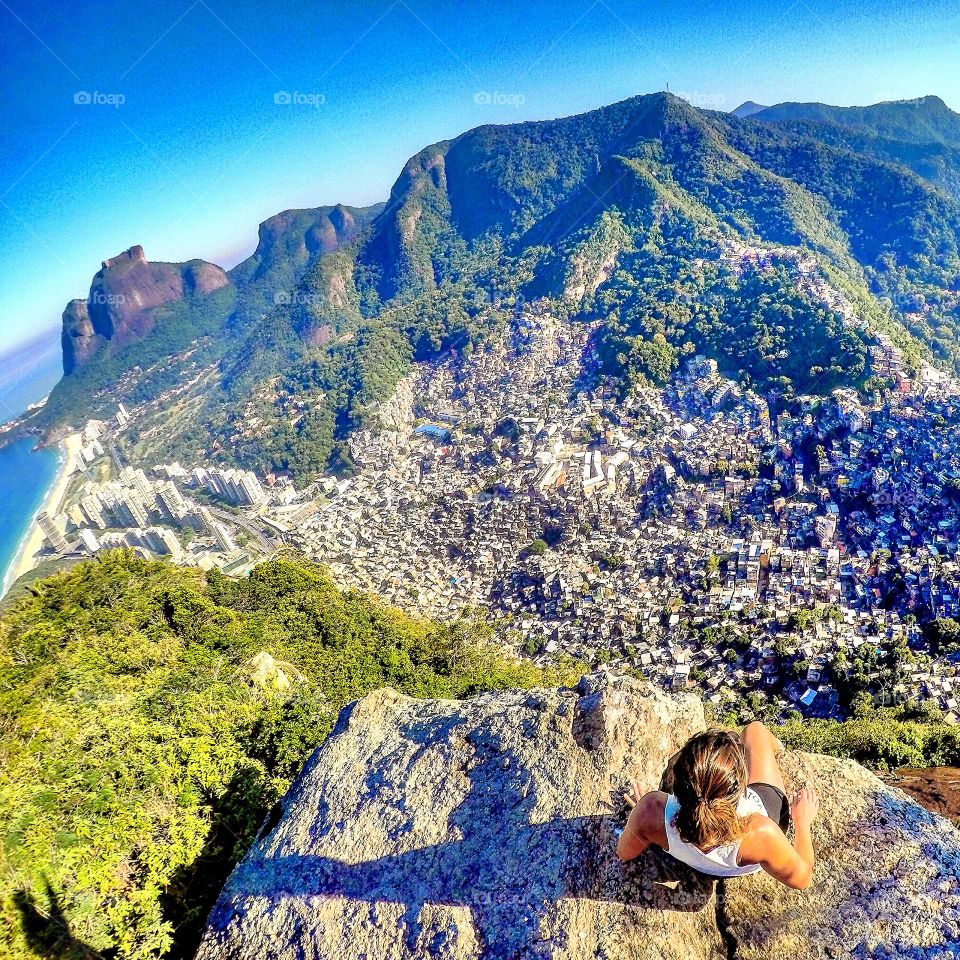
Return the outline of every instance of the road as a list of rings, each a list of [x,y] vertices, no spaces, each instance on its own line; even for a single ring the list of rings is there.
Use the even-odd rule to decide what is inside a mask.
[[[214,517],[225,522],[243,529],[258,541],[263,552],[270,554],[277,549],[280,543],[272,534],[268,534],[252,521],[234,512],[210,505],[209,510]]]

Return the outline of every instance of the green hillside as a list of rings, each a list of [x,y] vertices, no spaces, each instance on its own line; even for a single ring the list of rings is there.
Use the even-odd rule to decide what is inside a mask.
[[[29,595],[5,611],[0,627],[0,957],[88,957],[103,953],[123,958],[190,957],[212,899],[276,799],[329,730],[341,706],[375,687],[388,685],[418,697],[461,697],[480,690],[554,683],[572,678],[571,672],[546,673],[497,653],[478,626],[462,622],[447,627],[412,619],[361,594],[337,591],[321,567],[293,558],[263,564],[239,582],[115,551],[31,586]]]
[[[743,119],[697,109],[668,93],[637,97],[577,116],[541,122],[480,127],[422,150],[407,162],[382,208],[289,211],[263,225],[258,253],[231,273],[232,304],[186,303],[183,319],[157,326],[151,337],[58,388],[43,419],[47,425],[86,415],[95,396],[143,399],[200,360],[216,363],[189,409],[147,455],[194,460],[199,453],[308,478],[325,464],[348,468],[345,442],[354,428],[375,421],[377,404],[387,398],[412,361],[478,343],[511,317],[517,303],[536,297],[575,319],[601,320],[604,373],[623,382],[663,382],[683,354],[695,349],[715,358],[726,374],[784,396],[864,384],[869,329],[882,328],[904,347],[914,363],[922,350],[960,370],[960,195],[949,186],[960,179],[954,153],[960,119],[935,98],[862,109],[783,104]],[[810,291],[810,263],[855,305],[857,322],[849,323]],[[170,369],[124,379],[119,366],[154,363],[161,337],[190,357]],[[195,309],[201,349],[187,338]],[[768,266],[751,265],[742,251],[754,251]]]

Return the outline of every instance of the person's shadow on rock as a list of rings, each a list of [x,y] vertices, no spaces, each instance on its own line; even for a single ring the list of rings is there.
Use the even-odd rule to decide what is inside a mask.
[[[34,955],[52,960],[108,960],[113,954],[97,950],[77,938],[73,933],[55,892],[49,882],[45,882],[45,891],[47,902],[45,913],[40,910],[32,893],[23,889],[15,891],[12,899],[15,907],[20,915],[21,929],[28,948]]]
[[[470,907],[478,936],[488,945],[485,956],[520,956],[538,942],[539,921],[569,897],[627,905],[637,910],[696,912],[712,901],[714,882],[658,850],[652,850],[624,865],[615,855],[617,821],[613,815],[588,815],[538,822],[536,797],[517,758],[498,744],[473,742],[480,760],[469,769],[470,790],[448,819],[448,828],[456,839],[357,863],[307,853],[284,855],[283,830],[277,838],[276,855],[257,855],[257,849],[237,868],[209,919],[211,931],[224,931],[236,920],[241,923],[248,898],[264,898],[279,907],[287,899],[337,896],[368,903],[403,903],[407,945],[412,951],[422,931],[420,916],[427,904]],[[268,838],[259,844],[265,854],[273,845]]]

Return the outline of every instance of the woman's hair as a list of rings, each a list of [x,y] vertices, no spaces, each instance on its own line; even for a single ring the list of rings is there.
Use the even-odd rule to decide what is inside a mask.
[[[741,741],[734,733],[719,729],[712,729],[692,737],[678,754],[673,767],[673,791],[680,804],[674,823],[682,839],[706,851],[736,840],[743,836],[744,824],[737,812],[737,805],[745,790],[747,778],[745,754]]]

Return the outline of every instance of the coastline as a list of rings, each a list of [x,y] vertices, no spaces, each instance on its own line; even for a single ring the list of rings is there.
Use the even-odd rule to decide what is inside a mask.
[[[61,459],[56,476],[43,501],[31,518],[29,527],[4,577],[2,595],[6,593],[19,577],[33,569],[37,564],[36,556],[43,547],[45,538],[36,521],[38,515],[45,511],[52,515],[58,512],[70,480],[74,472],[73,467],[82,444],[82,437],[80,433],[73,433],[58,443]]]

